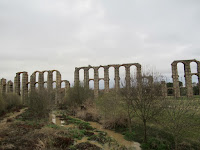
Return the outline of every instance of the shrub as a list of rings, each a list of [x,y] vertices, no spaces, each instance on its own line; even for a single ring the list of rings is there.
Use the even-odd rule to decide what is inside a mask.
[[[75,108],[78,106],[82,105],[84,101],[85,102],[89,97],[92,97],[93,93],[91,92],[93,91],[88,88],[83,87],[81,84],[78,84],[68,90],[68,93],[64,99],[65,106],[66,105],[70,107]]]
[[[50,108],[50,103],[49,96],[47,91],[44,90],[39,92],[37,91],[32,91],[29,95],[28,101],[29,103],[29,110],[33,118],[40,119],[45,118],[43,117],[48,117],[49,112]]]
[[[0,115],[4,114],[2,113],[5,112],[5,103],[1,94],[0,95]]]
[[[20,96],[16,95],[18,94],[12,93],[8,93],[7,95],[6,93],[4,100],[5,98],[6,108],[7,110],[11,109],[15,107],[19,107],[22,103],[21,102]]]
[[[156,138],[148,138],[150,139],[146,142],[148,143],[145,143],[141,144],[142,149],[147,150],[170,150],[170,149],[167,143],[166,142]]]
[[[124,139],[129,140],[127,141],[131,141],[135,140],[135,132],[133,130],[132,132],[128,131],[126,133],[125,131]]]
[[[126,112],[125,111],[123,105],[124,105],[123,101],[120,96],[120,95],[116,94],[118,93],[113,92],[109,92],[111,93],[106,93],[96,101],[97,105],[97,107],[99,110],[102,120],[102,122],[105,128],[114,128],[118,126],[126,126],[127,122]]]

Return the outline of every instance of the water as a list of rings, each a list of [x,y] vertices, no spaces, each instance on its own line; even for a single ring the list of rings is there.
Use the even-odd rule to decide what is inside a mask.
[[[108,136],[109,136],[116,140],[120,145],[124,145],[127,148],[131,150],[131,149],[134,150],[141,150],[140,145],[138,142],[128,141],[124,139],[123,135],[115,132],[111,130],[105,129],[104,129],[102,125],[96,122],[91,122],[91,121],[89,122],[92,127],[104,132],[106,132]],[[50,116],[50,120],[55,124],[61,126],[69,128],[70,127],[75,127],[75,125],[73,124],[65,125],[65,121],[60,119],[58,116],[57,118],[55,114],[51,114]],[[105,150],[109,150],[111,149],[110,145],[107,144],[109,143],[107,143],[103,145],[102,145],[95,141],[89,141],[92,145],[93,144]],[[88,141],[87,138],[89,137],[83,137],[82,139],[77,141],[76,144],[83,143],[81,142],[86,142]],[[112,148],[114,148],[113,146]]]

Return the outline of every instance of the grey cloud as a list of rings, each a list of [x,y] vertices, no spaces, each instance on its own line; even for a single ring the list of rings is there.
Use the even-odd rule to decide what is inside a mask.
[[[124,2],[117,0],[105,0],[101,1],[85,0],[86,1],[78,0],[74,1],[66,0],[47,0],[43,1],[39,0],[20,0],[16,1],[12,0],[0,0],[0,66],[1,72],[0,76],[10,79],[14,77],[15,72],[19,71],[26,70],[31,74],[34,70],[53,69],[57,69],[61,71],[63,78],[73,81],[73,72],[75,67],[90,65],[104,65],[108,64],[137,62],[155,69],[170,78],[171,70],[171,62],[176,59],[191,59],[195,58],[200,60],[199,43],[200,38],[199,34],[200,16],[199,1],[195,0],[188,1],[184,0],[171,0],[165,1],[155,0],[151,1],[137,0],[128,0]]]

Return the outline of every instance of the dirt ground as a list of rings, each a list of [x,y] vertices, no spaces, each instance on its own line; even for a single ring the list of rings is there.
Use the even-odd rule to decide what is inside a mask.
[[[0,150],[59,150],[100,150],[104,149],[104,145],[111,148],[110,145],[114,144],[116,150],[128,150],[124,147],[119,145],[113,140],[104,133],[90,127],[87,122],[81,121],[77,123],[76,119],[70,121],[74,121],[74,125],[69,125],[68,127],[64,127],[59,125],[53,124],[52,122],[44,120],[26,120],[26,115],[27,109],[25,108],[17,112],[12,113],[4,118],[0,123]]]

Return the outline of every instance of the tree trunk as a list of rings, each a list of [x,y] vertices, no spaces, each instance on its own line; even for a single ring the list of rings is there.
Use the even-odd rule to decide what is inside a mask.
[[[144,129],[144,143],[147,143],[147,132],[146,123],[146,119],[143,119]]]
[[[131,121],[131,117],[129,109],[129,105],[128,107],[128,122],[129,132],[132,132]]]

